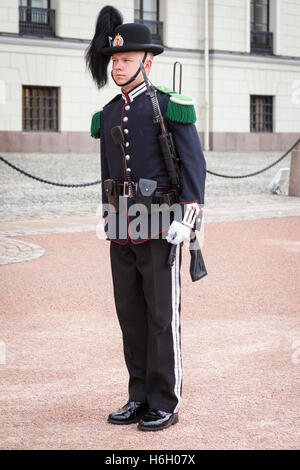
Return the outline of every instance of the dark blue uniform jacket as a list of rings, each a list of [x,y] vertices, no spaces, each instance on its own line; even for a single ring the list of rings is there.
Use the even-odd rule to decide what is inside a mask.
[[[102,182],[107,179],[115,179],[121,182],[126,181],[125,174],[125,157],[127,165],[131,170],[132,180],[137,183],[140,178],[153,179],[157,181],[158,187],[168,187],[170,183],[158,141],[161,126],[153,123],[153,117],[149,101],[146,95],[146,88],[144,82],[128,93],[123,92],[106,105],[101,112],[100,116],[101,124],[100,129]],[[181,192],[179,200],[181,204],[196,202],[200,205],[204,205],[204,197],[206,170],[206,164],[196,127],[193,123],[179,123],[167,118],[167,109],[170,98],[169,94],[158,91],[157,96],[167,128],[173,134],[178,154],[181,160]],[[147,216],[149,229],[140,231],[136,224],[139,213],[130,216],[130,207],[134,201],[129,198],[122,198],[125,210],[121,210],[117,217],[114,213],[106,217],[106,231],[108,238],[122,244],[126,244],[130,237],[133,243],[141,243],[151,238],[165,236],[168,226],[163,226],[160,219],[159,227],[151,227],[150,216]],[[115,144],[111,136],[111,129],[116,126],[122,126],[126,143],[124,156],[119,145]],[[107,197],[102,184],[102,204],[108,203]],[[122,231],[119,230],[120,220],[122,216]],[[134,223],[134,230],[129,229]]]

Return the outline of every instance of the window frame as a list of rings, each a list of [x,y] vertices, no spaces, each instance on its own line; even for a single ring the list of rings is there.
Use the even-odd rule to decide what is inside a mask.
[[[139,0],[139,10],[136,10],[136,8],[134,8],[134,19],[139,19],[144,20],[144,6],[143,8],[144,3],[143,0]],[[159,22],[159,0],[156,0],[156,19],[155,21]],[[139,11],[139,18],[136,18],[135,16],[135,12],[138,11]],[[148,13],[155,13],[155,11],[151,11]]]
[[[22,132],[59,132],[59,87],[28,85],[22,85]],[[38,92],[40,89],[49,91],[49,96],[41,96]],[[37,99],[38,106],[34,108],[34,99]],[[42,122],[47,123],[47,128],[45,125],[41,128],[40,123]],[[44,105],[40,106],[40,99],[44,99]],[[55,107],[52,102],[49,103],[50,99],[55,100]],[[36,128],[34,128],[34,123],[35,119],[37,122]],[[29,105],[28,107],[25,100],[29,100]],[[37,96],[34,96],[34,91],[37,91]],[[27,89],[29,92],[29,96],[26,96]],[[45,100],[48,99],[48,102],[45,106]],[[37,113],[37,117],[33,117],[35,113]],[[53,122],[53,126],[48,124]],[[29,122],[29,126],[27,125],[27,121]]]
[[[144,5],[143,0],[138,0],[139,4],[139,9],[134,8],[134,23],[145,24],[150,30],[152,35],[152,39],[153,43],[158,44],[163,44],[163,22],[159,21],[160,11],[160,4],[159,0],[156,0],[156,11],[148,11],[145,13],[156,13],[156,19],[154,20],[145,19],[144,16],[145,11],[144,10]],[[138,12],[138,15],[135,13]]]
[[[260,31],[255,29],[256,21],[256,2],[259,0],[251,0],[251,4],[253,1],[253,11],[254,17],[252,22],[252,16],[251,19],[251,30],[254,31]],[[267,0],[267,30],[264,32],[270,32],[270,0]],[[253,24],[254,28],[252,28],[252,24]],[[252,8],[252,5],[251,6]]]
[[[261,23],[267,29],[265,30],[256,29],[256,2],[260,0],[251,0],[251,14],[250,21],[251,25],[250,30],[250,50],[251,54],[268,55],[274,55],[274,34],[270,30],[270,0],[266,0],[267,2],[267,21],[265,24]],[[252,8],[253,10],[253,16],[252,13]]]
[[[250,95],[250,133],[274,133],[274,95]],[[259,113],[257,112],[259,104],[262,108],[262,111]],[[270,112],[264,108],[269,107],[271,108],[271,112]],[[257,102],[258,99],[263,99],[262,103]],[[271,114],[271,120],[266,118]]]
[[[32,0],[26,0],[26,5],[21,5],[21,2],[19,0],[19,34],[24,35],[29,35],[45,37],[56,37],[56,27],[55,10],[51,8],[51,0],[47,0],[47,8],[43,7],[41,8],[32,6]],[[35,15],[42,16],[40,17],[47,21],[36,21],[33,19]]]

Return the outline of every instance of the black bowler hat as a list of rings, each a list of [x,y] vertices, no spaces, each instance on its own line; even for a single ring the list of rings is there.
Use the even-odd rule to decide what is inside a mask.
[[[115,53],[137,51],[151,52],[156,56],[164,51],[163,45],[153,44],[152,41],[152,37],[150,29],[146,25],[137,23],[124,23],[114,29],[114,37],[110,37],[108,38],[110,45],[109,47],[102,48],[101,51],[104,55],[109,56]]]
[[[142,24],[134,23],[123,24],[123,18],[121,12],[114,7],[107,5],[101,9],[97,18],[94,36],[89,45],[85,53],[86,63],[98,88],[102,88],[107,82],[108,77],[107,70],[111,55],[118,52],[140,51],[151,52],[155,55],[162,53],[164,49],[161,45],[152,44],[152,38],[151,33],[148,27]]]

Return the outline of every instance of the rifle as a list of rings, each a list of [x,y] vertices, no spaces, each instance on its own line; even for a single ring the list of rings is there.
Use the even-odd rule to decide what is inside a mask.
[[[139,60],[144,79],[147,89],[147,95],[151,106],[153,117],[153,122],[160,125],[161,131],[159,138],[159,143],[172,187],[177,194],[177,198],[180,191],[180,178],[179,167],[180,159],[178,158],[173,137],[171,133],[167,131],[158,101],[156,88],[150,84],[145,70],[143,62]]]
[[[157,96],[157,89],[150,83],[145,70],[143,62],[139,59],[140,66],[146,86],[147,90],[146,94],[149,100],[153,116],[153,122],[160,125],[161,131],[159,138],[159,143],[172,187],[175,192],[177,202],[178,202],[180,190],[180,158],[178,157],[172,133],[168,132],[162,115]],[[190,243],[189,247],[191,256],[190,271],[191,277],[193,281],[199,280],[207,274],[204,262],[198,241],[196,236],[195,231],[191,231]],[[172,244],[170,251],[168,262],[170,268],[173,266],[176,254],[176,246]],[[180,89],[181,87],[181,76],[180,78]]]

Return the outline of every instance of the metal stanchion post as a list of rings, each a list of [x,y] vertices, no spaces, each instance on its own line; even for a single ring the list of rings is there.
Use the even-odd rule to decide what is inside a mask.
[[[289,196],[293,196],[300,197],[300,143],[298,143],[298,144],[293,150],[291,155],[290,170],[289,188],[289,192],[288,194]]]

